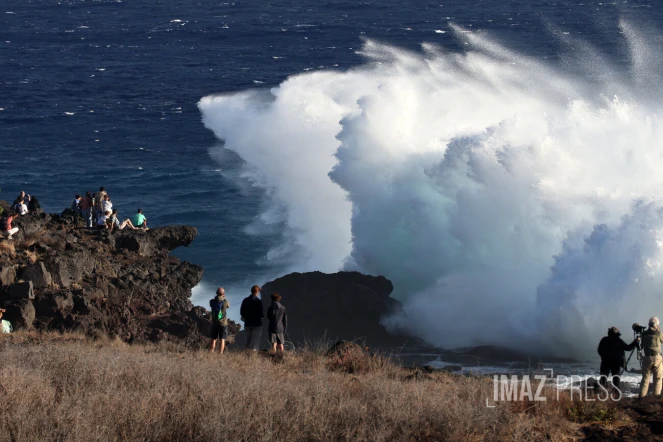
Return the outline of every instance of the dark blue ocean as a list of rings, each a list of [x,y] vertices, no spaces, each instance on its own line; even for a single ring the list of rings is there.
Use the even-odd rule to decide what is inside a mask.
[[[235,151],[227,151],[221,161],[209,153],[223,144],[203,123],[198,103],[205,96],[276,87],[293,75],[319,71],[350,72],[366,62],[358,50],[369,40],[419,53],[423,44],[433,44],[449,52],[462,54],[466,46],[451,26],[489,36],[515,52],[573,72],[576,67],[565,64],[569,48],[558,36],[562,34],[586,43],[604,55],[617,72],[632,69],[620,22],[636,23],[642,39],[660,45],[663,22],[663,4],[656,0],[618,1],[457,0],[423,1],[245,1],[211,2],[163,0],[3,0],[0,11],[0,198],[12,201],[21,189],[38,197],[45,210],[58,213],[69,205],[74,195],[105,186],[120,214],[129,217],[139,207],[143,208],[151,227],[183,223],[197,227],[200,235],[189,248],[177,250],[177,256],[205,267],[204,286],[247,287],[280,270],[266,255],[284,240],[279,225],[258,235],[250,226],[264,213],[269,194],[241,173],[245,161]],[[357,255],[353,267],[376,273],[381,271],[379,260]],[[416,274],[422,266],[411,255],[402,265]],[[381,256],[396,252],[386,247]],[[204,292],[198,302],[209,298]]]

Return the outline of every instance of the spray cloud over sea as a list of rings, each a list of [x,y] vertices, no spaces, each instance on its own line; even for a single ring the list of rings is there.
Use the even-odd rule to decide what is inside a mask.
[[[246,175],[265,188],[272,202],[256,225],[284,227],[282,244],[269,251],[265,259],[293,271],[334,271],[348,269],[386,276],[394,282],[395,296],[404,304],[404,313],[388,322],[443,347],[495,344],[565,356],[579,356],[593,349],[609,326],[618,325],[627,336],[630,324],[658,313],[663,295],[663,132],[659,86],[662,65],[660,42],[647,43],[628,23],[621,23],[624,46],[631,61],[629,69],[619,68],[587,44],[568,40],[569,54],[554,65],[516,53],[487,36],[454,27],[457,38],[467,44],[462,54],[427,45],[417,54],[367,40],[362,50],[366,65],[346,72],[318,72],[292,76],[274,89],[204,97],[199,104],[205,123],[225,144],[211,152],[214,157],[233,150],[247,162]]]

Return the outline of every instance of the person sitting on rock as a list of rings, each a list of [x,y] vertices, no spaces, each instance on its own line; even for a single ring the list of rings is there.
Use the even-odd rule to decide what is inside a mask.
[[[108,229],[108,222],[111,214],[112,213],[107,211],[97,218],[97,229],[99,230],[103,230]]]
[[[128,226],[131,230],[135,229],[130,219],[127,219],[122,222],[121,223],[117,217],[118,209],[112,209],[112,213],[110,217],[110,227],[111,231],[116,230],[114,229],[121,230]]]
[[[12,209],[16,211],[18,211],[18,207],[21,201],[27,200],[29,202],[31,197],[29,196],[31,195],[27,195],[25,191],[21,191],[19,195],[14,201],[12,205]]]
[[[215,349],[217,341],[220,339],[220,347],[219,345],[220,354],[223,354],[225,348],[225,344],[228,337],[228,326],[227,309],[231,306],[225,297],[225,292],[223,288],[219,287],[216,292],[216,296],[210,300],[210,307],[212,314],[211,341],[211,353],[213,353]]]
[[[139,208],[136,215],[134,215],[133,219],[133,223],[134,227],[139,228],[145,229],[146,230],[148,229],[147,224],[147,220],[143,213],[143,210]]]
[[[107,194],[103,196],[101,203],[101,205],[102,213],[109,212],[113,211],[112,210],[113,205],[108,194]]]
[[[18,227],[12,227],[12,223],[16,217],[15,212],[11,211],[6,215],[8,216],[4,219],[3,228],[3,237],[7,239],[7,240],[11,240],[13,235],[19,231]]]
[[[19,215],[23,216],[28,214],[28,208],[25,200],[20,200],[16,210],[17,211]]]
[[[6,311],[6,309],[0,309],[0,332],[3,333],[7,334],[12,332],[12,327],[9,321],[2,319],[3,315]]]
[[[281,352],[284,352],[284,345],[285,341],[284,336],[287,330],[287,318],[286,309],[280,302],[282,296],[278,293],[272,293],[271,295],[272,303],[268,309],[267,316],[269,323],[268,330],[270,334],[270,342],[272,346],[272,352],[276,353],[277,349]]]
[[[262,302],[259,297],[260,289],[259,285],[254,285],[251,289],[251,295],[244,299],[241,305],[240,312],[241,318],[244,323],[244,328],[246,340],[245,343],[245,348],[257,351],[260,343],[262,332],[264,312]]]

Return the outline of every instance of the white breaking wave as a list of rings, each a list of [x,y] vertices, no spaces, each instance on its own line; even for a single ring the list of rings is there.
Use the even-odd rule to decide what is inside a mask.
[[[274,203],[264,221],[285,222],[289,241],[268,253],[268,259],[289,259],[291,270],[332,272],[344,268],[388,276],[395,284],[395,294],[403,303],[405,312],[389,323],[443,347],[494,344],[571,356],[594,350],[600,336],[613,324],[623,329],[660,312],[663,284],[663,127],[660,120],[661,43],[648,46],[646,40],[625,23],[621,28],[632,60],[631,69],[617,68],[586,44],[565,40],[572,49],[561,68],[518,54],[479,34],[452,26],[457,38],[468,43],[462,55],[427,45],[417,54],[367,40],[362,51],[367,64],[347,72],[315,72],[290,77],[277,88],[202,98],[199,104],[205,125],[248,163],[255,182],[266,188]]]

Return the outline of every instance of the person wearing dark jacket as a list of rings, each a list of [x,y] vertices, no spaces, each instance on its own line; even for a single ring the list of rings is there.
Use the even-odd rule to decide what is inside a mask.
[[[608,335],[602,338],[598,347],[598,353],[601,358],[600,372],[601,376],[601,383],[606,386],[608,374],[613,376],[613,385],[619,389],[621,370],[626,364],[625,351],[629,351],[635,348],[640,338],[636,338],[631,344],[626,344],[620,337],[621,335],[617,327],[611,327],[608,331]]]
[[[285,341],[284,336],[287,330],[287,318],[286,309],[280,302],[282,296],[278,293],[274,293],[271,295],[272,303],[268,309],[267,316],[269,322],[268,331],[270,335],[270,342],[272,346],[272,352],[276,352],[278,347],[279,352],[284,352],[284,343]]]
[[[224,353],[226,340],[228,339],[228,326],[227,309],[231,306],[225,297],[225,292],[223,288],[219,287],[216,292],[216,296],[210,300],[210,307],[212,315],[211,341],[211,352],[213,353],[215,349],[217,340],[220,340],[220,354]]]
[[[264,313],[262,302],[259,296],[260,290],[260,286],[254,285],[251,289],[251,295],[243,300],[240,309],[240,313],[241,319],[244,323],[244,328],[246,339],[246,349],[250,349],[257,351],[261,339]]]
[[[28,212],[34,215],[36,214],[37,210],[41,209],[41,207],[38,198],[32,195],[28,203]]]

